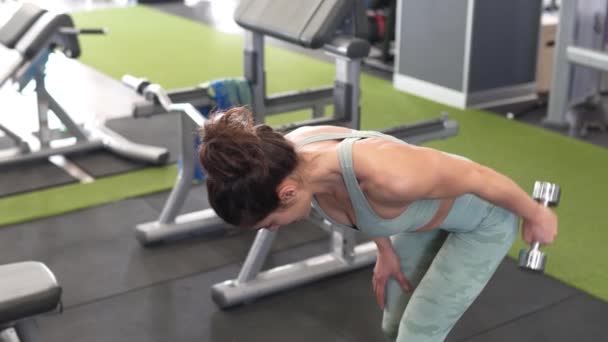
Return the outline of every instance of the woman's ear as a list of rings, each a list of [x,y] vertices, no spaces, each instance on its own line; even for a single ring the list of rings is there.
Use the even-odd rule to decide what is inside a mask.
[[[282,184],[279,186],[278,195],[279,199],[282,207],[286,207],[290,206],[293,202],[295,202],[297,195],[297,186],[294,184]]]

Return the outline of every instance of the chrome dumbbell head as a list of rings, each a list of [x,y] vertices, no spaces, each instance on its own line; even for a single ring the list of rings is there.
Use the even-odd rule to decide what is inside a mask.
[[[534,243],[531,248],[525,248],[520,250],[519,257],[519,267],[526,270],[538,272],[543,272],[545,267],[546,259],[546,255],[540,249],[540,243]]]
[[[560,187],[556,184],[548,182],[536,181],[534,187],[532,196],[534,199],[547,206],[554,206],[558,204],[560,199]]]

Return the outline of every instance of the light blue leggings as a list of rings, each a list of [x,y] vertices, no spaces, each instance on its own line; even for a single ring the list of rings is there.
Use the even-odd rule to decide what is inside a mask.
[[[403,232],[391,237],[395,249],[400,259],[402,270],[415,289],[411,295],[403,292],[397,282],[391,279],[387,285],[387,295],[382,327],[386,335],[398,342],[432,342],[444,341],[451,329],[483,289],[512,245],[517,235],[519,224],[518,217],[506,210],[479,200],[469,204],[468,210],[453,210],[438,230],[420,233],[411,233]],[[465,213],[475,212],[470,206],[478,205],[484,214],[480,220],[473,219]],[[471,221],[478,221],[471,227]]]

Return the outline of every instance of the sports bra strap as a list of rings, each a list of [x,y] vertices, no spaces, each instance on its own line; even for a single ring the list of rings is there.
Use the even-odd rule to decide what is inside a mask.
[[[384,135],[375,132],[361,131],[352,131],[354,132],[336,133],[325,133],[309,136],[301,140],[297,143],[297,147],[301,147],[305,145],[310,144],[315,142],[331,140],[339,140],[349,138],[363,138],[380,137],[384,137]]]

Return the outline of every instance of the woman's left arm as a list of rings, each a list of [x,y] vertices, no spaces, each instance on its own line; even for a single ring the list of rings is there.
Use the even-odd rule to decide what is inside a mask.
[[[490,168],[472,161],[429,148],[400,144],[392,144],[380,147],[381,151],[367,153],[363,151],[371,147],[362,147],[360,164],[365,165],[362,170],[378,175],[379,173],[390,182],[379,188],[387,189],[382,196],[386,196],[385,200],[404,200],[409,202],[422,198],[454,198],[466,193],[472,193],[498,206],[508,209],[525,220],[537,232],[530,238],[539,238],[541,243],[550,243],[554,239],[557,228],[557,220],[553,212],[537,202],[516,183],[508,177]],[[380,169],[378,165],[389,165],[392,167]]]
[[[543,207],[516,183],[510,178],[484,165],[437,151],[427,150],[422,153],[423,162],[428,162],[431,169],[429,173],[428,188],[419,190],[426,192],[427,197],[436,198],[455,197],[465,193],[472,193],[494,204],[509,210],[525,219],[532,219],[538,216],[539,212]]]

